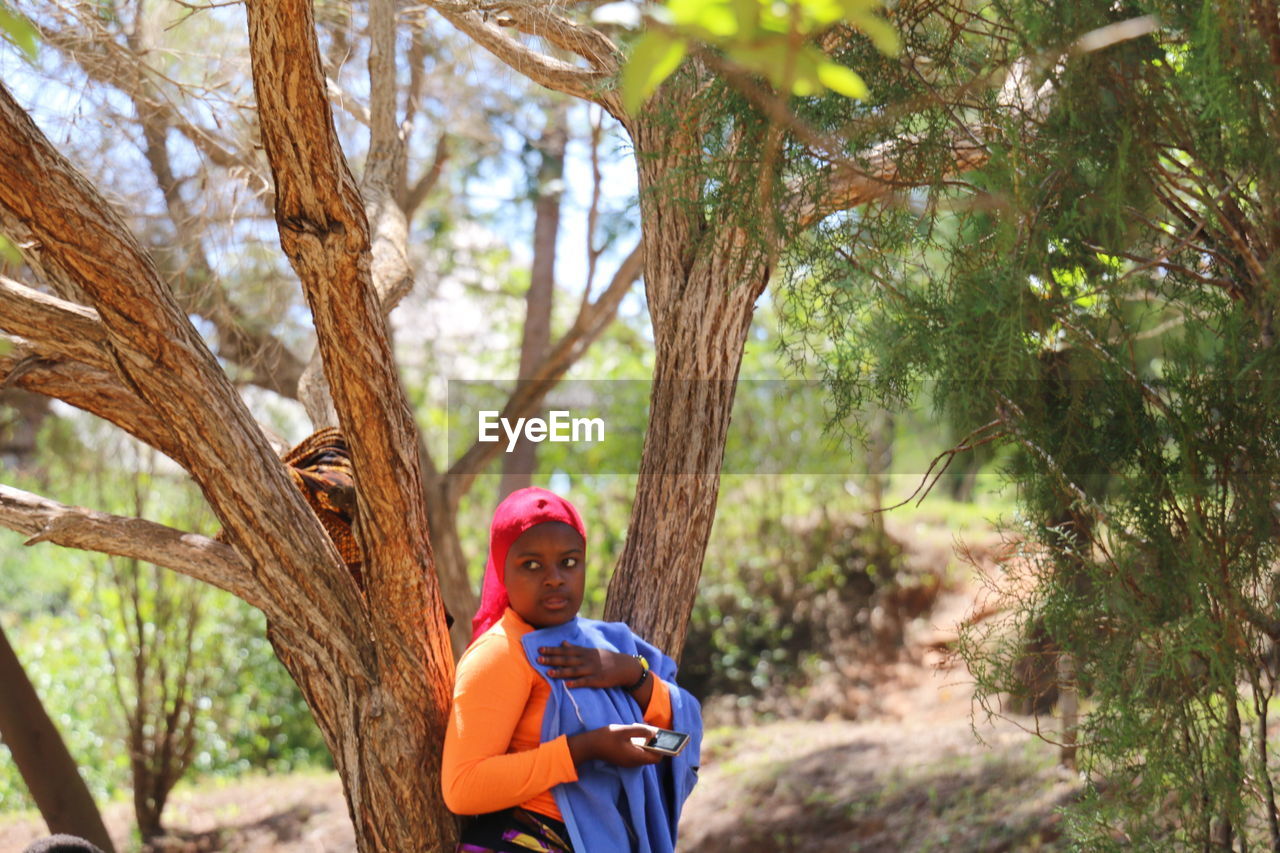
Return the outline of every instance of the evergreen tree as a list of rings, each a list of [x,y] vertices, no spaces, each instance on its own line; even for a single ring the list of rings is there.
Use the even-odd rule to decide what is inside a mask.
[[[1058,689],[1089,695],[1091,706],[1079,729],[1081,760],[1092,782],[1070,825],[1085,848],[1280,849],[1268,729],[1280,625],[1276,580],[1280,407],[1274,376],[1280,169],[1275,153],[1280,92],[1280,18],[1271,2],[1008,2],[983,7],[989,56],[975,58],[970,80],[1017,79],[1021,109],[996,111],[988,91],[972,86],[958,97],[937,75],[921,87],[939,105],[904,122],[882,112],[889,133],[933,133],[934,160],[948,157],[947,120],[985,114],[984,167],[962,183],[946,180],[877,210],[826,222],[818,237],[792,252],[786,315],[795,356],[822,363],[839,409],[848,411],[871,398],[902,403],[927,380],[940,411],[970,434],[961,447],[997,437],[1018,451],[1008,470],[1021,500],[1004,625],[970,633],[965,650],[987,702],[1015,689],[1026,637],[1037,631],[1060,661]],[[923,67],[956,69],[956,54]]]

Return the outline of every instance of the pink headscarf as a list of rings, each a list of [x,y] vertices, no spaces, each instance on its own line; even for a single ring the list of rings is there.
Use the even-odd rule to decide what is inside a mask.
[[[536,487],[528,487],[511,493],[497,507],[491,524],[489,554],[486,567],[480,606],[472,621],[473,627],[472,642],[500,619],[509,602],[505,581],[505,563],[508,552],[515,540],[527,530],[541,523],[555,521],[570,524],[586,540],[585,528],[579,513],[571,503],[550,491]]]

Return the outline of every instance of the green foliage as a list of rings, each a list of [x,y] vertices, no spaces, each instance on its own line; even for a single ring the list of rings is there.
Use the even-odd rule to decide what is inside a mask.
[[[682,674],[682,685],[700,695],[760,696],[767,691],[800,687],[806,683],[805,663],[816,656],[832,662],[836,646],[866,631],[866,616],[878,591],[893,582],[898,567],[896,553],[880,554],[870,531],[825,517],[807,525],[756,513],[738,515],[739,524],[717,521],[734,532],[717,530],[692,616]],[[755,490],[739,486],[735,504],[741,507],[745,496]]]
[[[1266,12],[1245,3],[1007,2],[990,18],[988,59],[952,42],[969,60],[962,66],[936,60],[932,92],[962,81],[950,73],[979,77],[1010,61],[999,32],[1019,32],[1022,50],[1045,56],[1089,29],[1151,13],[1164,25],[1155,35],[1072,57],[1046,73],[1052,94],[1046,116],[1031,124],[979,96],[968,108],[991,129],[989,163],[960,186],[938,179],[907,204],[832,218],[794,251],[784,311],[797,360],[822,369],[839,407],[850,411],[872,400],[901,404],[927,383],[939,411],[962,435],[992,422],[1012,454],[1004,464],[1020,502],[1003,588],[1008,616],[973,629],[964,649],[987,701],[1021,690],[1029,636],[1046,636],[1050,655],[1069,653],[1089,711],[1081,725],[1081,763],[1095,784],[1069,820],[1076,842],[1089,850],[1200,848],[1228,836],[1244,847],[1266,839],[1276,764],[1266,747],[1277,632],[1277,487],[1280,481],[1280,399],[1271,380],[1277,368],[1275,246],[1264,239],[1280,212],[1280,168],[1274,155],[1280,93],[1265,36],[1243,24]],[[949,156],[927,107],[893,127],[922,129],[918,175]],[[927,17],[908,30],[911,53],[924,53],[933,29]]]
[[[9,42],[21,50],[28,60],[35,62],[37,54],[37,41],[38,33],[30,21],[5,3],[0,2],[0,37]],[[0,249],[0,256],[4,255],[2,249]]]
[[[896,56],[901,40],[893,27],[876,13],[882,8],[881,0],[687,0],[671,0],[654,11],[655,25],[638,39],[621,77],[620,87],[625,108],[634,114],[665,79],[671,75],[694,44],[705,44],[720,52],[733,65],[764,78],[777,91],[804,97],[829,91],[860,100],[868,96],[868,86],[857,72],[831,59],[812,42],[834,27],[845,25],[864,32],[880,52]]]
[[[6,264],[16,267],[22,263],[22,255],[16,246],[7,238],[0,233],[0,263]]]

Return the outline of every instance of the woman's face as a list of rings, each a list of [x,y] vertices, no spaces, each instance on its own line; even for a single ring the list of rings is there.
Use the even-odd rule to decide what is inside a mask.
[[[504,569],[506,587],[512,609],[534,628],[549,627],[566,623],[575,617],[583,601],[585,572],[585,543],[583,538],[571,525],[561,522],[545,522],[528,529],[513,542],[507,554]]]

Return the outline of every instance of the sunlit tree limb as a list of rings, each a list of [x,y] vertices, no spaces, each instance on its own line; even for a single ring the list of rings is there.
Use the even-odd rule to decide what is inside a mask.
[[[103,349],[107,344],[107,335],[100,322],[97,312],[92,309],[46,294],[7,277],[0,275],[0,330],[30,340],[39,341],[42,347],[80,362],[104,370],[111,370],[111,361]]]
[[[260,609],[266,604],[261,586],[233,547],[204,536],[176,529],[143,519],[118,516],[81,507],[70,506],[6,485],[0,485],[0,525],[30,537],[23,543],[30,546],[45,542],[78,549],[137,559],[169,568],[222,589]]]

